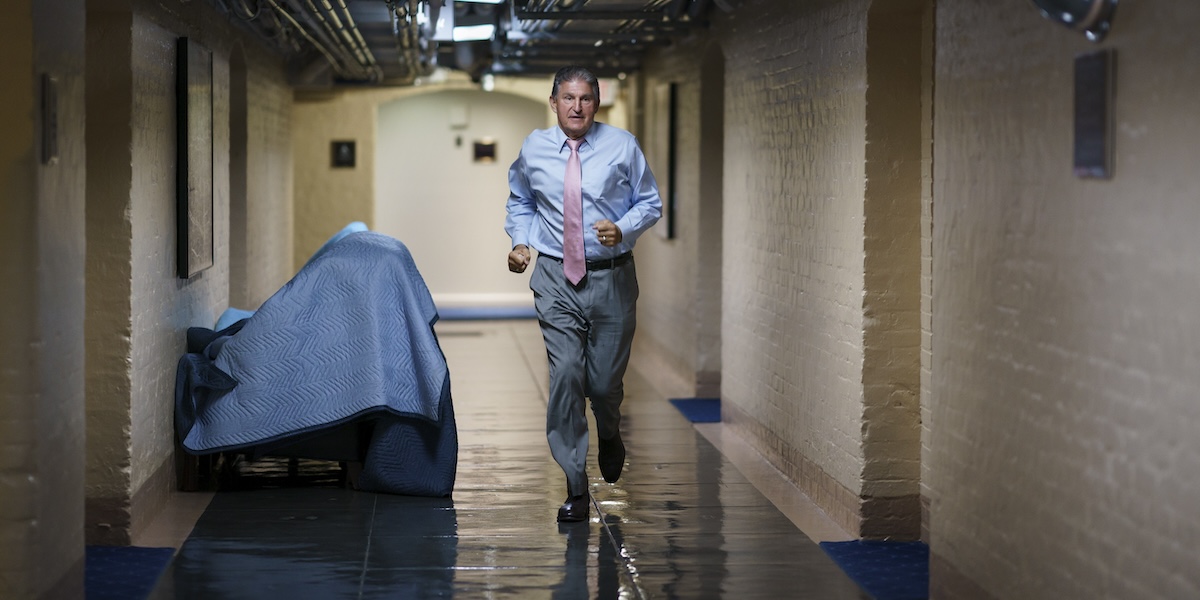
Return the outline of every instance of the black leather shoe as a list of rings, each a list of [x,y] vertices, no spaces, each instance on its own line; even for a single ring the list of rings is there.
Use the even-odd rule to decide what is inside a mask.
[[[625,448],[619,432],[610,440],[600,439],[599,444],[598,462],[604,480],[609,483],[614,483],[619,479],[625,462]]]
[[[557,518],[558,522],[576,522],[588,520],[590,510],[589,497],[586,493],[582,495],[568,497],[564,504],[558,509]]]

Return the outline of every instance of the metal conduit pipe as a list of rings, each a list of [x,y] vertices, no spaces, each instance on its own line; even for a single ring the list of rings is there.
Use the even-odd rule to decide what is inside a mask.
[[[367,65],[375,66],[377,63],[350,12],[344,0],[337,0],[339,6],[344,15],[349,28],[355,39],[358,47],[362,49],[367,61]]]
[[[349,31],[328,0],[321,0],[324,9],[333,25],[335,31],[332,35],[352,54],[360,65],[366,65],[366,60]],[[308,1],[311,7],[311,0]]]
[[[263,0],[277,12],[281,16],[290,23],[323,55],[333,68],[335,72],[343,72],[342,68],[327,49],[315,39],[297,22],[274,0]]]
[[[330,47],[335,48],[342,57],[346,69],[338,73],[343,79],[376,80],[380,77],[379,70],[368,64],[360,49],[359,50],[351,37],[337,34],[338,28],[345,30],[336,14],[332,12],[332,8],[326,1],[327,13],[323,13],[311,0],[304,0],[307,5],[307,12],[302,8],[298,9],[311,24],[315,20],[317,24],[312,27],[319,32],[323,28],[327,43]],[[336,27],[330,24],[330,19],[336,23]],[[325,18],[328,13],[329,19]]]
[[[416,76],[428,74],[429,68],[433,61],[429,58],[423,66],[422,61],[422,51],[420,25],[417,20],[420,9],[419,0],[389,0],[388,4],[392,20],[393,30],[397,46],[397,55],[407,70],[409,79],[415,79]]]
[[[344,0],[336,0],[340,8],[344,15],[344,20],[348,24],[348,28],[355,40],[356,46],[360,49],[365,61],[365,65],[372,75],[372,80],[377,81],[383,79],[383,72],[362,35],[357,25]]]
[[[307,6],[306,16],[311,22],[314,18],[323,30],[329,44],[338,50],[347,68],[355,67],[355,78],[365,78],[365,74],[361,70],[361,62],[353,54],[352,50],[345,45],[340,39],[334,28],[311,0],[303,0]],[[348,77],[344,73],[342,77]]]

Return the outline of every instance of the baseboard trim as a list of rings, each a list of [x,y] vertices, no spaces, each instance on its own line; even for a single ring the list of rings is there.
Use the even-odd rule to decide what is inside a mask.
[[[722,402],[722,421],[754,448],[770,463],[778,469],[790,480],[839,526],[853,535],[860,536],[862,527],[862,501],[858,495],[848,489],[813,462],[782,441],[777,435],[730,402]]]
[[[171,492],[176,488],[175,460],[173,455],[160,464],[151,475],[134,494],[131,503],[131,515],[130,538],[135,539],[141,535],[147,527],[166,505]]]
[[[985,591],[978,583],[962,574],[957,568],[931,549],[929,561],[930,575],[930,600],[954,600],[968,598],[972,600],[996,600],[995,596]]]

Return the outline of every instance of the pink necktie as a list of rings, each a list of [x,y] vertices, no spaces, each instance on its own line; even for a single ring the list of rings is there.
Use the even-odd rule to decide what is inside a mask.
[[[586,271],[582,225],[581,166],[578,149],[582,139],[576,140],[568,139],[567,143],[571,150],[564,178],[564,228],[563,251],[564,274],[574,286],[584,277]]]

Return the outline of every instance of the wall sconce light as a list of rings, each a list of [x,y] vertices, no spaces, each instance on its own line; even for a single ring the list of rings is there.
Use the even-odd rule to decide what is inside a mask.
[[[1118,0],[1031,0],[1047,19],[1057,22],[1067,27],[1084,33],[1088,40],[1095,42],[1101,41],[1110,30],[1111,22]]]

